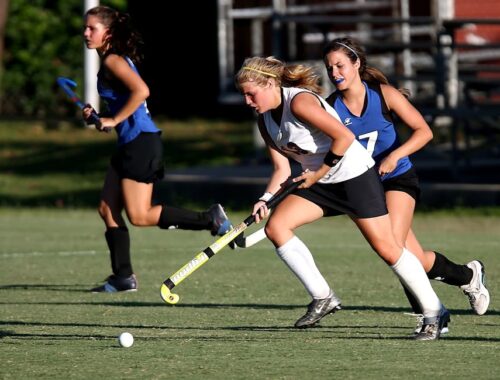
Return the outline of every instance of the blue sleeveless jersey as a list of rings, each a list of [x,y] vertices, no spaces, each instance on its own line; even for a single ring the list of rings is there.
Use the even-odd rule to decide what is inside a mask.
[[[136,110],[133,114],[116,126],[116,130],[118,134],[118,146],[129,142],[136,138],[142,132],[151,132],[155,133],[160,131],[153,122],[145,101]],[[130,91],[119,81],[111,79],[105,77],[104,71],[102,67],[98,74],[97,90],[100,96],[106,104],[111,114],[114,115],[124,106],[130,95]],[[138,71],[133,63],[128,57],[124,57],[132,69],[139,75]]]
[[[401,145],[392,118],[383,98],[379,84],[368,84],[363,81],[366,91],[365,104],[361,116],[356,116],[352,114],[343,102],[341,94],[337,91],[333,93],[327,98],[327,102],[336,110],[340,117],[343,124],[352,131],[363,146],[369,151],[376,163],[377,168],[384,158]],[[382,181],[403,174],[411,168],[412,164],[409,158],[406,156],[400,159],[394,171],[383,176]]]

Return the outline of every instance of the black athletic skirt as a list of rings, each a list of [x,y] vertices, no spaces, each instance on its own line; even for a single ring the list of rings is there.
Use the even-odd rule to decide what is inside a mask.
[[[163,154],[163,148],[160,133],[145,133],[143,132],[133,140],[119,147],[117,152],[111,157],[111,165],[117,172],[121,179],[125,178],[134,180],[138,182],[149,183],[153,183],[162,179],[164,175]]]
[[[332,216],[346,214],[356,218],[369,218],[381,216],[388,213],[386,205],[384,191],[378,174],[373,167],[366,172],[359,176],[349,180],[333,184],[325,184],[317,183],[307,189],[299,189],[294,194],[304,198],[314,203],[322,208],[325,216]]]
[[[408,194],[418,202],[420,198],[421,189],[420,189],[418,177],[415,168],[411,167],[408,171],[395,177],[388,179],[382,182],[383,187],[385,192],[390,191],[399,191],[404,192]]]

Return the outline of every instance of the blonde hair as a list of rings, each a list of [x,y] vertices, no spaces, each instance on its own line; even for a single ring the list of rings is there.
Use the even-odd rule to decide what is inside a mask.
[[[307,89],[316,93],[321,93],[321,87],[319,83],[320,78],[315,72],[313,68],[298,64],[289,65],[271,56],[269,57],[255,57],[247,58],[238,72],[235,77],[235,84],[241,90],[241,84],[248,82],[253,82],[261,86],[265,86],[270,79],[275,81],[277,86],[284,87],[298,87]]]

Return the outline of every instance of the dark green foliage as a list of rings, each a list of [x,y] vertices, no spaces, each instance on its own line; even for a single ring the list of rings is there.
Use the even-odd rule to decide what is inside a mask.
[[[30,116],[40,118],[54,118],[68,113],[75,114],[77,110],[61,100],[64,95],[58,90],[55,81],[58,76],[71,77],[81,85],[83,77],[83,57],[82,28],[83,0],[52,1],[48,0],[11,0],[6,28],[3,64],[4,69],[0,93],[4,95],[0,101],[3,115]],[[126,4],[125,0],[102,2],[123,9]]]

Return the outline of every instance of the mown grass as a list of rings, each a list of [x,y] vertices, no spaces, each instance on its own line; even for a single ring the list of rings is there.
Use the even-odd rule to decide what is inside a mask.
[[[282,379],[336,378],[349,379],[498,379],[498,354],[500,347],[500,302],[497,296],[500,289],[499,216],[460,216],[431,213],[416,216],[415,228],[424,245],[443,252],[456,262],[466,262],[477,257],[485,263],[492,298],[488,314],[476,317],[470,310],[467,300],[458,288],[434,282],[435,289],[452,314],[450,333],[438,342],[414,342],[408,338],[415,325],[415,318],[405,314],[409,309],[398,282],[390,270],[372,252],[352,223],[345,217],[330,218],[302,228],[297,233],[309,246],[321,270],[343,301],[344,309],[322,321],[322,327],[303,331],[292,327],[309,301],[302,287],[276,256],[269,242],[265,241],[251,248],[237,251],[223,250],[174,290],[182,297],[176,306],[165,305],[159,296],[159,284],[213,240],[206,232],[164,231],[155,228],[131,229],[134,268],[139,280],[139,292],[123,294],[93,294],[87,291],[109,274],[109,263],[100,220],[94,212],[83,210],[3,208],[0,213],[0,378],[7,379]],[[135,344],[129,349],[119,348],[116,338],[124,330],[135,335]],[[242,220],[246,215],[242,213],[229,213],[234,220]]]

